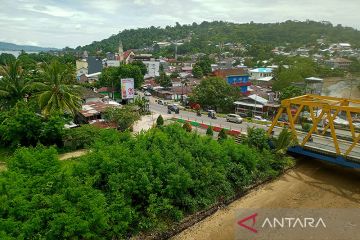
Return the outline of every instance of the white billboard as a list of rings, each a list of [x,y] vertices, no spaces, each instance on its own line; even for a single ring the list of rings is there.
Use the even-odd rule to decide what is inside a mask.
[[[121,93],[122,99],[133,99],[134,97],[134,79],[132,78],[127,78],[125,79],[121,79]]]

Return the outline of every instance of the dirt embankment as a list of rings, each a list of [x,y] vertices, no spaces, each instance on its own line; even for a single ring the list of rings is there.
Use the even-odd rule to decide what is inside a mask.
[[[360,208],[360,172],[356,171],[328,165],[315,160],[302,160],[296,168],[288,172],[277,180],[264,185],[260,188],[253,191],[244,197],[234,202],[225,208],[218,211],[214,214],[172,238],[172,240],[227,240],[234,239],[236,214],[237,209],[244,208]]]

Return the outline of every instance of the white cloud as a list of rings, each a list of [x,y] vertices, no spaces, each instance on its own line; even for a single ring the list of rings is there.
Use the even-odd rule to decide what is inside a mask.
[[[340,0],[305,0],[301,1],[295,0],[254,0],[250,1],[240,0],[110,0],[7,0],[1,0],[0,26],[1,38],[13,43],[27,43],[31,42],[43,46],[51,46],[58,47],[83,45],[106,38],[126,28],[173,25],[177,22],[188,24],[194,22],[217,20],[240,22],[278,22],[290,19],[304,20],[308,19],[319,20],[328,20],[335,24],[340,24],[360,28],[360,18],[357,12],[360,8],[360,0],[349,0],[345,2]]]

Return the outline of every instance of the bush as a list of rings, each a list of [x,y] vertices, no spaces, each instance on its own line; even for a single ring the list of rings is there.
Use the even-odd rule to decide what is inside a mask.
[[[308,123],[304,123],[302,126],[302,130],[306,131],[304,132],[309,132],[311,130],[312,126],[312,125]]]
[[[221,130],[218,135],[218,140],[223,140],[227,139],[227,135],[225,129],[221,129]]]
[[[260,128],[248,128],[247,133],[248,134],[247,137],[246,142],[247,142],[249,146],[254,147],[260,150],[267,149],[269,149],[269,138],[265,130]]]
[[[162,116],[163,115],[159,115],[156,121],[156,125],[159,126],[163,126],[164,124],[164,120]]]
[[[184,128],[187,132],[191,132],[192,131],[192,127],[190,123],[187,122],[183,124],[183,130]]]
[[[8,170],[0,173],[0,235],[2,239],[30,239],[36,236],[46,239],[127,239],[143,231],[149,232],[170,227],[188,215],[212,206],[220,200],[227,200],[256,182],[276,175],[289,163],[289,159],[278,159],[268,150],[261,152],[246,145],[236,144],[231,138],[220,143],[210,138],[191,133],[187,133],[179,126],[174,124],[160,128],[154,128],[135,137],[126,132],[122,133],[115,130],[95,130],[89,126],[73,129],[81,135],[82,142],[86,137],[95,142],[90,152],[68,168],[63,168],[54,149],[42,147],[18,150],[9,162]]]
[[[68,129],[67,129],[64,134],[64,147],[68,149],[69,150],[76,150],[86,148],[88,147],[99,138],[101,129],[95,127],[90,125],[84,125],[78,128]]]
[[[211,126],[210,126],[207,128],[206,135],[211,136],[215,135],[214,134],[213,130]]]

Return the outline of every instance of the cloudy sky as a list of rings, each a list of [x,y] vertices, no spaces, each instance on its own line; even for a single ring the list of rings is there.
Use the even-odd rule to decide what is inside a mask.
[[[309,19],[330,21],[334,24],[340,24],[360,29],[360,0],[234,0],[0,0],[0,41],[4,41],[19,44],[24,44],[63,48],[67,46],[73,47],[88,44],[95,40],[101,40],[124,29],[141,27],[173,25],[177,22],[185,24],[204,21],[221,20],[241,23],[253,21],[258,22],[278,22],[288,20],[304,20]]]

